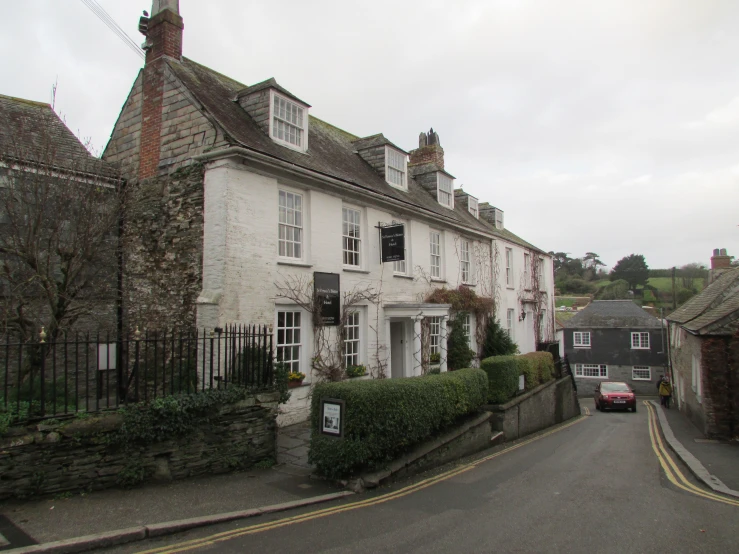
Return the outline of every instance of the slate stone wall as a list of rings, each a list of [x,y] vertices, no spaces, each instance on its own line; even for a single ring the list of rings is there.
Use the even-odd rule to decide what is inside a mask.
[[[116,442],[116,435],[122,423],[122,416],[116,413],[83,419],[74,419],[59,423],[12,428],[0,438],[0,499],[72,492],[98,490],[144,482],[177,480],[200,475],[223,473],[251,466],[261,461],[274,459],[276,455],[276,415],[279,392],[255,395],[235,404],[221,407],[218,414],[203,422],[195,431],[174,440],[137,447],[133,453]]]
[[[196,322],[195,302],[202,288],[203,220],[203,167],[196,164],[179,169],[172,174],[143,181],[129,186],[130,199],[123,236],[124,265],[123,302],[125,328],[156,329],[192,329]]]

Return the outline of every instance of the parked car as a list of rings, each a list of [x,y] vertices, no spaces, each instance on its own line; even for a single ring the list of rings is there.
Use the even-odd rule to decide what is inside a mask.
[[[595,388],[594,400],[596,409],[603,411],[607,409],[619,409],[626,410],[630,409],[636,413],[636,399],[635,394],[628,384],[624,382],[618,382],[608,381],[602,382]]]

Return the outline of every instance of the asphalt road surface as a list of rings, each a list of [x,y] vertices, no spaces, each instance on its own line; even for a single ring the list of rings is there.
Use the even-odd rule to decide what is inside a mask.
[[[493,552],[642,553],[739,553],[739,502],[716,495],[690,478],[686,469],[661,449],[659,434],[650,428],[650,411],[641,402],[637,413],[599,413],[588,400],[589,415],[524,441],[505,446],[383,490],[297,512],[210,528],[114,550],[110,552],[215,552],[304,553],[309,552],[406,553]]]

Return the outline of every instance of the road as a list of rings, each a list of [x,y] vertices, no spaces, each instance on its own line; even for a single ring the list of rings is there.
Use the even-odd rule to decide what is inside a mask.
[[[689,472],[660,449],[659,435],[650,430],[650,412],[640,403],[638,413],[599,413],[587,402],[589,415],[536,437],[486,453],[390,488],[301,512],[199,530],[110,552],[266,552],[354,552],[363,553],[396,552],[448,553],[456,552],[679,553],[738,553],[739,502],[716,497],[687,476]]]

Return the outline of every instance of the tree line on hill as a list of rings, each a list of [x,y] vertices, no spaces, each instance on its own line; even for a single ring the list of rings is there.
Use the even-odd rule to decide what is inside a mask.
[[[649,269],[644,256],[640,254],[631,254],[619,260],[609,272],[605,271],[605,265],[597,253],[587,252],[582,258],[572,258],[567,252],[550,252],[554,260],[555,284],[558,295],[592,295],[597,299],[610,300],[640,297],[645,301],[657,303],[662,302],[677,305],[684,303],[701,289],[708,276],[708,270],[703,264],[693,263],[669,269]],[[672,280],[666,290],[649,284],[649,278],[668,278]]]

